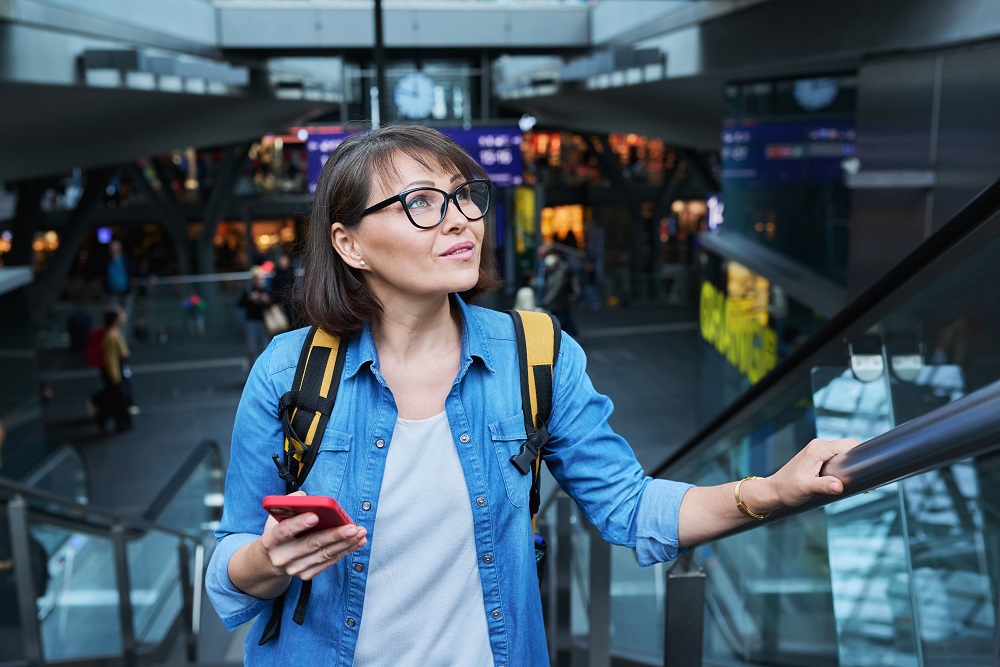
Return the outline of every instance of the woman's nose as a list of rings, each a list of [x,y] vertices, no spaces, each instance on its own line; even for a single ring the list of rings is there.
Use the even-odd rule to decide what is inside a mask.
[[[454,195],[447,200],[447,207],[444,219],[442,223],[443,231],[448,232],[461,231],[468,225],[469,221],[460,210],[455,201]]]

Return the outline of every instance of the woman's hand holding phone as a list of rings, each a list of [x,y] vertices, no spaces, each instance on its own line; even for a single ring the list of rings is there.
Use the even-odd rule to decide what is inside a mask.
[[[367,544],[366,529],[355,525],[334,500],[320,496],[308,496],[301,490],[287,496],[269,496],[265,501],[270,515],[265,525],[263,536],[257,541],[274,575],[294,576],[304,580],[310,580],[318,574],[356,550]]]

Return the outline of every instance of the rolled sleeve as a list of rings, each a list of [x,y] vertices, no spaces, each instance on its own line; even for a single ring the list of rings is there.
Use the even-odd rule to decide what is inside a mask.
[[[230,631],[253,619],[266,609],[271,600],[262,599],[242,592],[231,582],[228,572],[228,565],[234,553],[243,546],[257,539],[259,535],[247,534],[231,534],[220,540],[210,560],[206,574],[206,590],[213,605],[225,628]]]
[[[646,567],[659,562],[675,560],[685,549],[678,546],[678,527],[680,505],[685,494],[693,485],[669,480],[655,479],[645,486],[639,502],[636,523],[636,555],[640,566]]]

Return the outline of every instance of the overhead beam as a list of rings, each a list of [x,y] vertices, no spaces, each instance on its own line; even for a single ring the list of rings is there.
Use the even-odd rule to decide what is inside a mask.
[[[60,236],[59,246],[53,254],[35,285],[32,296],[32,316],[37,323],[47,315],[49,308],[62,288],[83,243],[92,228],[92,214],[104,194],[107,183],[114,172],[113,168],[102,167],[90,170],[86,173],[84,190],[68,220],[64,231]]]
[[[563,6],[519,6],[514,8],[482,3],[469,3],[469,6],[427,7],[410,6],[384,9],[385,48],[455,49],[508,48],[587,48],[590,44],[590,8],[585,5]],[[281,49],[287,51],[335,47],[339,49],[373,48],[375,28],[371,7],[352,5],[273,2],[256,2],[251,5],[218,3],[219,46],[224,49]]]

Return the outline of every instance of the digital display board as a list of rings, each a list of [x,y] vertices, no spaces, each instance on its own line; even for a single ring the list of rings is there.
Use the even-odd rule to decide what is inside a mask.
[[[728,182],[750,182],[770,185],[809,182],[839,182],[843,180],[842,161],[855,155],[855,123],[849,120],[786,122],[761,122],[745,121],[725,121],[722,134],[722,179]]]
[[[520,128],[478,128],[472,129],[442,128],[441,132],[448,136],[465,149],[486,171],[494,185],[498,187],[505,187],[521,185],[523,181],[523,162],[520,144],[522,139]]]
[[[496,187],[508,187],[522,184],[523,174],[523,162],[520,146],[522,137],[519,128],[495,127],[470,129],[452,128],[440,128],[441,132],[452,139],[470,154],[485,170]],[[309,183],[309,192],[314,193],[322,167],[333,152],[351,133],[310,133],[305,140],[306,146]]]

